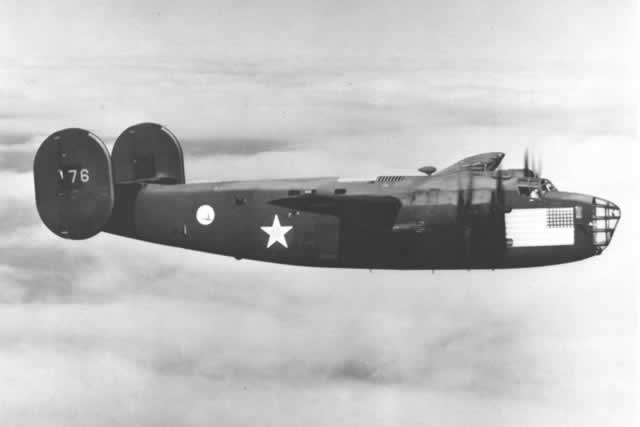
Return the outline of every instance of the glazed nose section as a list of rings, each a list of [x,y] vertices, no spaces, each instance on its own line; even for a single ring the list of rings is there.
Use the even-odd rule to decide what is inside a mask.
[[[621,216],[620,208],[615,204],[609,201],[599,198],[593,197],[593,211],[591,224],[593,235],[593,243],[596,248],[597,253],[600,254],[610,243]]]

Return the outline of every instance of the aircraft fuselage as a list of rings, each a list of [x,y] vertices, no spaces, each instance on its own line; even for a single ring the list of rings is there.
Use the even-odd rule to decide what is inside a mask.
[[[392,182],[369,181],[343,182],[336,178],[205,183],[176,185],[143,184],[137,187],[126,186],[116,187],[116,203],[112,219],[104,231],[156,243],[240,258],[307,266],[409,269],[501,268],[536,266],[576,261],[596,254],[590,222],[593,214],[593,197],[557,192],[538,199],[523,197],[515,191],[505,191],[508,210],[505,214],[507,225],[495,227],[486,223],[488,205],[481,189],[475,190],[470,223],[476,225],[462,231],[456,221],[456,183],[452,178],[415,176]],[[366,226],[358,227],[358,220],[344,220],[332,215],[314,213],[275,205],[270,201],[311,192],[316,195],[388,194],[401,200],[402,204],[390,228],[382,230]],[[529,246],[508,241],[509,216],[520,212],[531,213],[541,211],[543,216],[555,211],[571,217],[571,226],[565,241],[554,242],[552,235],[546,245],[544,239]]]

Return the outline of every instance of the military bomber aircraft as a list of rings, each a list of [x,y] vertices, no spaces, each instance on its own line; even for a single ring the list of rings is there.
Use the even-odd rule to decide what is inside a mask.
[[[182,146],[166,127],[152,123],[143,123],[127,128],[116,141],[111,153],[98,137],[84,129],[72,128],[53,133],[41,145],[33,161],[37,210],[44,224],[56,235],[69,239],[88,239],[100,231],[165,245],[254,260],[307,266],[382,269],[490,269],[541,266],[580,260],[600,253],[609,245],[620,217],[620,210],[614,203],[594,196],[558,191],[551,181],[541,177],[526,153],[523,169],[499,169],[504,153],[494,152],[470,156],[438,172],[432,165],[420,168],[420,176],[379,176],[373,179],[357,180],[332,177],[297,179],[185,183]]]

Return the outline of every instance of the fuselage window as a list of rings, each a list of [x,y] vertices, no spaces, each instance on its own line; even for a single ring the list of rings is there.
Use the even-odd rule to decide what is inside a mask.
[[[538,188],[537,187],[519,186],[518,189],[520,195],[523,196],[533,199],[537,199],[540,198],[540,192]]]
[[[346,194],[346,189],[335,189],[334,192],[335,195],[342,195]]]
[[[520,195],[525,196],[529,196],[533,188],[524,186],[520,186],[518,187],[519,193]]]

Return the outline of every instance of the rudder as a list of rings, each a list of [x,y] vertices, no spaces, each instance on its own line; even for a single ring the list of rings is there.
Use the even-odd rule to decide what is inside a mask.
[[[39,147],[34,160],[34,174],[36,203],[39,214],[44,224],[54,233],[61,237],[71,239],[86,239],[100,232],[111,216],[114,204],[114,188],[110,156],[105,144],[97,137],[84,129],[70,128],[51,134]]]
[[[137,182],[149,182],[161,184],[184,184],[185,180],[183,154],[181,146],[177,139],[167,128],[155,123],[141,123],[130,127],[123,131],[114,144],[111,155],[114,171],[114,180],[115,184]]]

